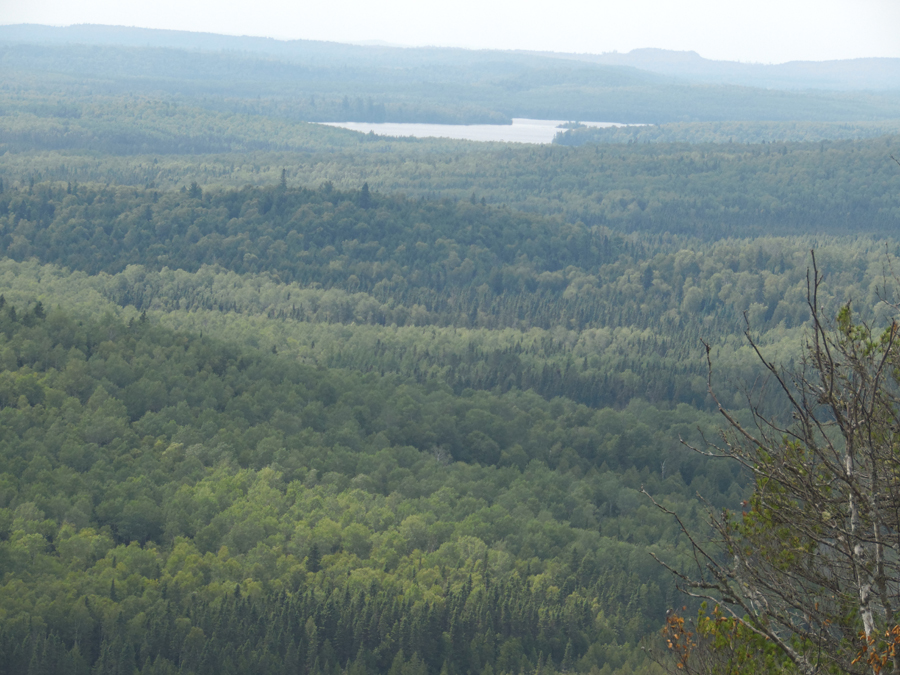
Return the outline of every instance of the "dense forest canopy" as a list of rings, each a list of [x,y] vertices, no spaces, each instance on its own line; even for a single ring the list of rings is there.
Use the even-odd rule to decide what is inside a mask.
[[[690,564],[692,546],[684,532],[706,533],[705,508],[739,510],[754,484],[737,466],[689,451],[721,429],[709,382],[739,420],[752,420],[748,406],[779,421],[785,400],[754,397],[764,372],[743,333],[785,367],[803,363],[810,248],[827,276],[817,296],[823,315],[834,316],[850,301],[857,318],[873,326],[891,325],[900,214],[900,110],[896,92],[780,91],[692,83],[636,68],[553,55],[375,48],[84,27],[75,31],[2,26],[0,101],[0,671],[30,673],[302,673],[306,675],[630,674],[663,672],[642,649],[665,623],[666,609],[684,604],[673,578],[651,555],[680,570]],[[547,146],[377,137],[309,123],[337,119],[507,123],[512,116],[602,120],[606,115],[649,125],[609,131],[572,127]],[[685,532],[641,494],[642,489],[682,518]]]
[[[142,97],[98,97],[92,102],[30,95],[0,95],[5,114],[0,119],[0,176],[7,185],[27,185],[32,181],[109,182],[166,188],[199,185],[237,186],[279,182],[283,168],[290,183],[316,187],[328,182],[342,189],[359,189],[365,181],[373,189],[429,198],[485,199],[488,205],[504,204],[521,211],[563,215],[566,220],[628,232],[681,234],[706,239],[740,235],[875,232],[885,235],[896,231],[900,180],[890,156],[900,154],[896,134],[863,140],[827,140],[821,136],[846,133],[848,125],[746,125],[734,123],[630,128],[625,130],[574,129],[562,135],[602,133],[621,140],[663,135],[650,143],[592,143],[571,147],[462,142],[434,139],[386,139],[323,126],[252,115],[216,113]],[[815,141],[743,142],[768,134],[819,138]],[[860,135],[897,129],[886,124],[852,126]]]
[[[673,598],[671,580],[639,553],[651,545],[678,555],[676,541],[666,542],[665,519],[652,513],[636,494],[641,484],[653,484],[683,504],[691,487],[710,493],[709,472],[676,446],[672,427],[688,432],[691,423],[711,424],[711,416],[634,406],[623,412],[597,411],[558,399],[551,404],[532,394],[451,393],[447,388],[410,385],[400,379],[298,365],[291,359],[248,349],[236,349],[150,326],[146,320],[86,322],[38,305],[3,308],[3,456],[0,560],[4,570],[1,657],[16,672],[38,653],[65,668],[111,659],[119,664],[203,663],[202,673],[237,657],[252,663],[289,664],[293,658],[327,671],[352,661],[360,672],[387,670],[396,659],[425,660],[425,669],[510,668],[543,661],[550,667],[621,665],[631,657],[628,646],[652,627],[657,605]],[[285,623],[281,640],[259,642],[252,633],[276,617]],[[735,498],[735,476],[726,470],[712,489]],[[449,635],[445,650],[424,647],[435,632]],[[242,635],[238,657],[227,648],[229,630]]]
[[[367,191],[309,190],[280,186],[223,191],[138,189],[38,184],[2,193],[4,262],[6,383],[0,401],[7,419],[5,567],[20,619],[40,617],[43,628],[27,637],[15,620],[5,626],[4,658],[13,665],[39,658],[58,664],[134,663],[148,673],[177,663],[203,673],[235,659],[249,668],[297,663],[381,672],[394,666],[431,669],[637,667],[633,643],[652,628],[660,607],[678,602],[663,570],[630,557],[650,548],[674,561],[687,552],[636,490],[647,486],[673,507],[700,515],[689,502],[697,491],[724,505],[741,500],[741,475],[700,461],[677,443],[716,423],[707,406],[700,354],[687,346],[705,332],[718,336],[716,359],[737,377],[750,375],[748,358],[734,360],[742,310],[788,358],[805,317],[803,241],[720,242],[704,253],[659,253],[618,234],[477,204],[412,200]],[[878,286],[885,255],[880,242],[835,240],[820,254],[835,274],[833,307],[850,295],[874,318],[884,316]],[[505,490],[516,488],[509,509],[540,483],[534,471],[562,481],[558,493],[572,511],[553,514],[563,528],[548,550],[508,537],[530,527],[497,510]],[[464,472],[483,501],[485,527],[471,529],[473,511],[434,512],[428,495],[442,495],[451,470]],[[414,499],[395,526],[342,516],[365,495],[390,499]],[[310,514],[297,491],[320,490],[320,475],[335,501],[329,516]],[[515,606],[567,626],[559,643],[542,619],[493,614],[508,599]],[[82,590],[54,600],[52,582],[66,568]],[[219,642],[224,620],[247,639],[239,656]],[[189,495],[223,489],[233,479],[237,493],[201,508]],[[263,514],[241,501],[261,479],[270,491]],[[251,637],[276,617],[285,622],[282,642]],[[616,491],[589,504],[576,496],[594,480]],[[68,540],[94,542],[74,568],[65,556]],[[379,464],[402,450],[400,481],[394,484]],[[83,619],[73,626],[39,610],[46,602]],[[430,631],[450,636],[446,651],[423,651]],[[428,591],[407,580],[406,559],[419,576],[432,568]],[[454,601],[474,612],[454,632]],[[232,514],[259,524],[246,542]],[[514,226],[521,245],[513,258],[503,230]],[[385,627],[357,634],[360,615]],[[293,509],[301,508],[310,534],[299,535]],[[321,615],[323,598],[334,597],[334,620]],[[578,620],[563,613],[590,597]],[[447,561],[449,546],[476,552]],[[190,328],[194,336],[153,326],[157,323]],[[557,590],[532,596],[540,578]],[[229,339],[233,347],[195,336],[203,333]],[[178,523],[170,504],[185,499]],[[141,632],[122,632],[116,625],[145,626]],[[671,314],[676,286],[681,314]],[[659,530],[635,539],[652,521]],[[648,593],[638,604],[628,589]],[[96,638],[79,638],[85,624]]]
[[[317,354],[329,364],[381,369],[387,363],[421,379],[438,378],[455,387],[534,389],[545,396],[562,395],[590,404],[619,405],[635,396],[703,405],[706,398],[699,339],[711,331],[722,348],[737,349],[746,316],[774,344],[790,339],[805,322],[805,253],[812,240],[758,239],[751,245],[725,241],[698,252],[676,249],[663,254],[608,230],[473,204],[387,198],[374,192],[272,188],[203,192],[199,186],[173,193],[128,188],[106,189],[41,185],[25,190],[8,190],[0,196],[0,249],[13,260],[31,260],[110,277],[96,287],[116,305],[152,309],[230,312],[281,319],[308,345],[314,344],[312,324],[354,324],[345,339],[333,336],[319,342]],[[876,239],[820,242],[821,258],[830,262],[835,281],[830,309],[853,297],[865,316],[881,316],[886,309],[876,284],[888,257]],[[723,360],[730,375],[747,372],[745,358]],[[398,327],[418,328],[406,341],[387,336]],[[432,342],[430,350],[416,351],[416,341]],[[486,340],[484,330],[504,337]]]

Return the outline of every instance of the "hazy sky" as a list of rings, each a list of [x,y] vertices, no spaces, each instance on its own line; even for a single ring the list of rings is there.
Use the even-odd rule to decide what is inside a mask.
[[[98,23],[246,35],[353,42],[376,40],[405,45],[426,45],[600,53],[650,47],[696,51],[708,58],[774,63],[797,59],[817,60],[871,56],[900,56],[900,0],[619,0],[557,0],[553,2],[480,0],[203,0],[0,0],[0,24],[33,23],[56,25]]]

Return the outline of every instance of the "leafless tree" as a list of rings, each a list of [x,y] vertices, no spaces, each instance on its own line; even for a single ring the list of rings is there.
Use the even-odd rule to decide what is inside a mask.
[[[773,417],[760,413],[759,398],[751,405],[752,423],[744,423],[720,404],[710,383],[709,391],[726,422],[726,430],[714,441],[693,449],[706,455],[738,461],[752,476],[753,494],[737,509],[709,513],[714,539],[702,541],[677,520],[692,543],[694,567],[689,570],[670,568],[686,594],[706,601],[721,613],[723,630],[740,630],[744,643],[776,648],[793,670],[802,673],[900,673],[900,455],[900,359],[897,322],[880,330],[853,320],[849,303],[830,321],[817,301],[822,280],[813,255],[807,294],[812,323],[800,368],[789,373],[767,359],[748,330],[747,339],[768,373],[769,383],[785,401],[785,415]]]

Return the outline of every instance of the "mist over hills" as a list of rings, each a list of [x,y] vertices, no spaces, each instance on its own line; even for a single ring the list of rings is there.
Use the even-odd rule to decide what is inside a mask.
[[[820,89],[850,91],[877,90],[895,90],[900,88],[900,58],[868,58],[822,61],[794,61],[778,64],[765,64],[710,60],[693,51],[679,51],[651,48],[643,48],[624,53],[584,54],[560,54],[556,57],[606,65],[628,66],[655,73],[701,82],[790,90]]]
[[[319,57],[332,61],[352,60],[364,53],[385,62],[395,60],[405,64],[448,58],[452,54],[455,58],[464,59],[467,53],[475,62],[490,54],[492,58],[519,61],[525,56],[579,61],[609,66],[630,67],[656,74],[695,81],[779,89],[892,90],[900,88],[900,58],[867,58],[821,61],[794,61],[777,64],[749,63],[708,59],[693,51],[679,51],[655,48],[639,48],[626,53],[612,52],[590,54],[525,51],[475,50],[452,48],[398,46],[376,40],[353,44],[308,40],[279,40],[274,38],[86,24],[63,27],[23,24],[0,27],[0,41],[48,44],[80,44],[141,47],[159,47],[206,51],[223,51],[264,54],[282,59],[315,62]]]
[[[483,50],[365,46],[303,40],[283,41],[273,39],[95,25],[60,28],[36,25],[0,26],[0,62],[6,71],[8,85],[53,93],[168,96],[199,101],[204,108],[225,112],[241,112],[308,121],[423,122],[452,123],[508,123],[512,117],[595,120],[640,123],[740,120],[777,120],[838,121],[900,118],[900,59],[876,59],[767,66],[710,61],[693,54],[642,49],[626,54],[582,55]]]

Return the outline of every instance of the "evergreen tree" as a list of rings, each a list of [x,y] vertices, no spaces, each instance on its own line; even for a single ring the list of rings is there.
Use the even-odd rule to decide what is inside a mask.
[[[358,203],[361,209],[367,209],[371,207],[372,201],[369,189],[368,183],[366,181],[363,185],[359,194]]]

